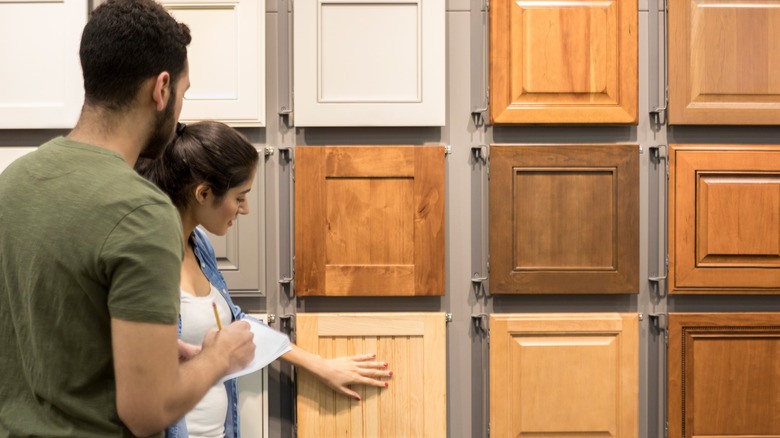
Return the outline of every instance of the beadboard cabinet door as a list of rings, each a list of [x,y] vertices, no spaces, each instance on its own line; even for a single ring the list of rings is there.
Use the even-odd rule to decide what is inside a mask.
[[[668,377],[668,425],[670,438],[718,437],[727,438],[745,437],[767,438],[780,436],[780,313],[740,313],[686,314],[669,314]]]
[[[635,0],[607,0],[601,1],[579,0],[568,1],[548,0],[495,0],[490,5],[490,122],[496,124],[550,123],[583,124],[606,123],[636,124],[638,119],[638,6]]]
[[[296,126],[444,126],[445,119],[445,0],[308,0],[294,2],[294,117]]]
[[[237,379],[238,387],[240,419],[240,431],[242,437],[251,438],[269,438],[268,417],[268,372],[266,367],[259,371],[242,376]],[[247,314],[262,322],[267,324],[267,314]]]
[[[189,71],[191,87],[186,93],[180,120],[190,122],[208,119],[221,121],[232,126],[265,126],[265,0],[162,0],[161,2],[177,20],[190,26],[192,41],[188,49]]]
[[[780,51],[780,0],[751,1],[747,0],[669,0],[669,123],[674,124],[761,125],[780,123]]]
[[[81,34],[87,19],[88,5],[87,0],[0,0],[0,129],[38,129],[71,128],[76,124],[82,106],[84,90],[79,58],[79,49]]]
[[[670,145],[669,210],[669,277],[670,293],[775,294],[780,293],[780,146],[724,145]]]
[[[638,314],[597,314],[490,314],[490,429],[492,437],[505,438],[551,436],[577,438],[638,438],[639,368]]]
[[[444,148],[439,146],[299,146],[295,148],[295,289],[298,296],[326,295],[332,296],[423,295],[443,295],[445,291],[445,248],[444,233],[445,181]]]
[[[536,294],[639,293],[639,148],[634,145],[491,145],[490,150],[489,213],[490,292],[494,294],[532,293]]]
[[[444,313],[430,313],[314,314],[298,313],[296,317],[297,333],[297,346],[327,358],[376,353],[377,359],[388,363],[388,369],[394,372],[386,387],[353,385],[353,389],[359,393],[360,401],[337,393],[307,372],[298,370],[298,438],[338,437],[441,438],[447,437],[446,404],[446,325]]]

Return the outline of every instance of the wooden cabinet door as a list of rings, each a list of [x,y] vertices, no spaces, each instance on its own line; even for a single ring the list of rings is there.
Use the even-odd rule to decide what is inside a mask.
[[[716,314],[669,314],[668,377],[668,425],[670,438],[718,437],[729,438],[743,437],[764,438],[780,436],[780,313],[720,313]]]
[[[189,71],[191,87],[186,93],[180,120],[187,122],[209,119],[221,121],[232,126],[265,126],[265,0],[160,0],[177,20],[189,25],[193,39],[188,48]]]
[[[630,0],[609,0],[601,1],[579,0],[568,1],[546,0],[495,0],[490,5],[490,121],[495,124],[544,123],[637,123],[638,87],[638,21],[637,2]]]
[[[752,125],[780,123],[780,28],[780,0],[751,1],[745,0],[669,0],[669,123],[674,124],[739,124]]]
[[[241,436],[248,438],[265,438],[269,437],[268,428],[268,372],[266,367],[259,371],[239,377],[237,381],[239,393],[240,427]],[[267,323],[267,314],[248,314],[263,323]]]
[[[638,315],[609,313],[601,314],[490,314],[490,424],[491,436],[501,438],[554,436],[576,438],[610,437],[615,438],[636,438],[638,434],[638,392],[639,382]]]
[[[444,148],[439,146],[300,146],[295,148],[295,251],[296,293],[301,296],[318,295],[443,295],[445,290],[444,228],[445,183]]]
[[[81,34],[87,19],[88,5],[86,0],[17,0],[13,1],[0,1],[0,129],[33,129],[72,128],[76,123],[82,106],[84,90],[79,58],[79,49]]]
[[[780,293],[780,146],[720,145],[670,145],[669,214],[669,275],[670,293],[735,293],[758,294]]]
[[[490,212],[490,292],[495,294],[508,293],[639,293],[639,153],[637,145],[495,145],[490,148],[489,208]]]
[[[377,354],[377,360],[386,361],[394,375],[388,381],[389,386],[382,388],[370,386],[353,386],[354,390],[360,394],[360,401],[334,392],[312,375],[304,371],[298,372],[298,437],[303,438],[336,437],[441,438],[447,437],[446,404],[446,338],[445,315],[440,313],[304,314],[298,313],[297,318],[297,346],[327,358],[366,354]]]
[[[445,0],[307,0],[294,2],[294,114],[296,126],[443,126],[445,122]]]

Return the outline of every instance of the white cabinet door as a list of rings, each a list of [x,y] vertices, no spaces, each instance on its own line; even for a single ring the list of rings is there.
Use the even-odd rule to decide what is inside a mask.
[[[445,121],[445,0],[307,0],[294,2],[294,116],[296,126],[443,126]]]
[[[0,0],[0,129],[38,129],[71,128],[77,121],[83,101],[83,83],[79,59],[79,49],[81,34],[87,18],[87,0]]]
[[[208,119],[221,121],[232,126],[265,126],[265,0],[234,0],[230,1],[210,0],[165,0],[160,1],[177,20],[188,25],[191,31],[192,41],[188,49],[189,71],[191,87],[187,92],[180,119],[186,122]]]
[[[268,373],[266,367],[259,371],[239,377],[238,382],[239,396],[240,428],[241,436],[248,438],[264,438],[268,437],[268,394],[267,390],[268,384]],[[247,314],[262,322],[267,323],[267,314]]]
[[[24,155],[35,150],[35,147],[0,147],[0,173],[2,173],[5,169],[9,165],[14,161]]]

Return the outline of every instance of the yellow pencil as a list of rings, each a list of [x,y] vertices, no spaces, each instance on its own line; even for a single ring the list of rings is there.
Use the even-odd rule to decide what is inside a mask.
[[[217,308],[217,306],[215,302],[212,302],[212,304],[213,308],[217,323],[218,329],[220,330],[223,328],[222,327],[219,315]]]

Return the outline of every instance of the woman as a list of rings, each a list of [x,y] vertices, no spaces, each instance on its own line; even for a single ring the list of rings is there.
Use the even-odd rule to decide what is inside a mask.
[[[198,348],[187,344],[200,345],[206,331],[217,327],[212,303],[216,303],[222,326],[246,316],[231,302],[224,279],[217,269],[217,264],[213,249],[205,233],[196,227],[200,225],[214,235],[224,235],[239,215],[249,213],[247,194],[251,189],[258,160],[258,152],[240,133],[221,123],[207,121],[188,125],[178,124],[176,137],[159,160],[138,160],[136,170],[168,194],[181,216],[186,246],[181,270],[180,349],[180,356],[184,359],[198,352]],[[346,385],[363,384],[387,387],[387,382],[378,378],[391,376],[392,372],[386,369],[387,365],[376,362],[371,355],[338,358],[328,360],[303,350],[290,343],[287,352],[282,355],[282,359],[311,372],[336,391],[360,400],[358,394]],[[168,437],[239,437],[237,384],[234,378],[222,384],[216,384],[196,407],[178,424],[167,431]],[[267,336],[285,336],[270,328]]]

